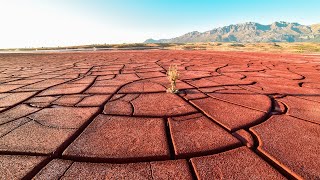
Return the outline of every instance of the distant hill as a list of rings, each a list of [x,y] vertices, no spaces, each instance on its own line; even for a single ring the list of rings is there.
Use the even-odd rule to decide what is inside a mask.
[[[292,23],[281,21],[279,22],[275,22],[269,25],[264,25],[257,23],[253,22],[249,22],[245,23],[226,26],[213,29],[209,31],[204,32],[200,32],[196,31],[190,32],[181,36],[169,39],[162,39],[158,40],[150,39],[147,40],[143,43],[181,43],[204,42],[237,42],[244,43],[267,42],[320,42],[320,24],[308,25],[302,25],[298,23]]]

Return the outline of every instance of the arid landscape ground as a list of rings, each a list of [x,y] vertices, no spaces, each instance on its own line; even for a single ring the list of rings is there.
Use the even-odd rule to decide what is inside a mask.
[[[0,53],[3,52],[32,52],[37,51],[41,52],[60,51],[90,51],[113,50],[134,50],[151,49],[174,50],[203,50],[226,51],[233,51],[256,52],[263,52],[286,53],[320,53],[320,43],[314,42],[293,42],[289,43],[285,42],[267,43],[247,43],[225,42],[198,42],[196,43],[138,43],[116,44],[104,44],[82,45],[77,46],[55,47],[50,47],[28,48],[22,48],[0,49]]]
[[[138,51],[57,52],[53,53],[0,53],[0,179],[177,179],[320,179],[320,55],[258,52],[205,51],[144,50]],[[178,94],[165,93],[170,84],[166,76],[169,65],[177,65],[180,76],[177,82]]]

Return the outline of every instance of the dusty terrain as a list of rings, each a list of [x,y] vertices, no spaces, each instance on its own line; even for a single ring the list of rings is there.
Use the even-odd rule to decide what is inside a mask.
[[[270,43],[239,43],[213,42],[203,43],[144,43],[122,44],[104,44],[84,45],[80,46],[58,47],[47,47],[29,48],[7,49],[0,49],[0,53],[4,53],[8,52],[13,53],[29,52],[34,53],[35,51],[40,52],[52,52],[57,51],[61,52],[66,51],[68,52],[73,51],[95,51],[118,50],[139,50],[146,49],[179,50],[195,50],[226,51],[261,52],[284,53],[297,53],[320,54],[320,43],[302,42],[294,42],[288,43],[284,42]]]
[[[320,55],[199,51],[126,51],[26,54],[0,54],[0,179],[60,179],[196,179],[284,179],[289,178],[320,179]],[[165,76],[166,71],[171,64],[178,65],[180,76],[177,86],[180,90],[180,94],[170,94],[165,92],[170,83]]]

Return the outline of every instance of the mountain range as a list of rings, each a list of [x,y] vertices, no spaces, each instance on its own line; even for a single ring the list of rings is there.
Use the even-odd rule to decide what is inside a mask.
[[[216,28],[208,31],[202,32],[195,31],[187,33],[181,36],[169,39],[162,39],[156,40],[152,39],[148,39],[143,43],[182,43],[205,42],[236,42],[245,43],[268,42],[320,42],[320,24],[306,25],[302,25],[298,23],[293,23],[281,21],[267,25],[263,25],[258,23],[252,22],[248,22],[239,24],[235,24],[227,26]]]

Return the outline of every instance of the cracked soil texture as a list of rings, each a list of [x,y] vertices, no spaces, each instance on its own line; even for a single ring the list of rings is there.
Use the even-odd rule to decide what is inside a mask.
[[[148,50],[134,51],[66,52],[0,54],[0,179],[198,179],[320,179],[320,55],[258,53],[250,52]],[[170,65],[177,65],[180,75],[177,82],[178,94],[165,93],[170,84],[166,76],[166,72]]]

